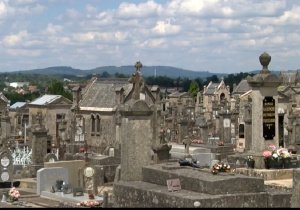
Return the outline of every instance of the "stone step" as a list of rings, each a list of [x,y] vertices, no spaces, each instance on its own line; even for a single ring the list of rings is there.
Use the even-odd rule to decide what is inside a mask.
[[[37,186],[37,182],[35,178],[25,178],[23,179],[18,179],[19,182],[20,180],[20,186],[18,187],[22,188],[31,189],[35,189],[36,191]]]
[[[192,168],[188,166],[182,166],[180,167],[178,163],[168,163],[168,165],[159,164],[143,167],[142,172],[142,181],[164,186],[167,186],[167,179],[174,179],[178,178],[181,183],[181,188],[186,190],[206,193],[214,195],[222,194],[235,193],[247,193],[264,192],[264,179],[257,177],[249,177],[245,175],[240,174],[228,173],[220,173],[217,175],[212,174],[209,169],[202,169]]]
[[[119,181],[114,184],[114,189],[115,207],[122,208],[138,208],[136,207],[145,208],[150,206],[154,208],[164,208],[168,207],[175,208],[192,208],[196,207],[201,208],[245,208],[249,207],[260,208],[266,208],[268,205],[269,195],[265,192],[241,193],[224,194],[220,195],[214,195],[181,189],[180,191],[169,192],[166,186],[149,183],[141,181],[133,181],[129,182]],[[288,196],[282,198],[282,206],[287,205],[289,198]]]

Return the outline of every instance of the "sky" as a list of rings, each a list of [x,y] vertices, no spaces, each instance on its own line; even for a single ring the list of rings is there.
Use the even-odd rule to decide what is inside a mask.
[[[214,73],[236,73],[262,69],[258,57],[265,51],[273,57],[269,66],[269,70],[293,70],[300,69],[300,1],[292,0],[126,0],[0,0],[0,72],[5,72],[43,68],[54,66],[69,66],[83,70],[95,68],[101,66],[111,66],[134,65],[136,61],[140,61],[146,66],[172,66],[197,71],[208,71]]]

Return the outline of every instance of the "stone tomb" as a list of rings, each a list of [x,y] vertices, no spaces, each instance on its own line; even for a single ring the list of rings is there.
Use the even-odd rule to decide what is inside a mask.
[[[195,207],[204,208],[247,208],[252,207],[256,208],[260,207],[264,208],[271,207],[290,207],[291,193],[285,192],[275,189],[269,193],[265,188],[263,179],[256,177],[248,177],[244,175],[231,173],[220,173],[217,175],[212,175],[208,169],[196,169],[188,167],[180,167],[178,163],[166,163],[143,167],[142,181],[121,181],[114,183],[115,207],[124,208],[130,207],[134,208],[139,207],[144,208],[155,207],[163,208],[167,207],[182,208],[191,208]],[[169,179],[180,179],[181,190],[173,192],[168,191],[167,182]],[[279,196],[281,202],[276,202]]]
[[[56,185],[56,181],[58,180],[62,180],[67,183],[69,182],[69,177],[68,170],[64,168],[60,167],[53,167],[51,168],[43,168],[38,170],[37,173],[37,194],[40,195],[44,191],[50,192],[51,188]]]
[[[69,178],[68,170],[64,168],[60,167],[53,167],[49,168],[43,168],[37,171],[37,194],[43,197],[54,200],[63,202],[78,203],[82,201],[85,201],[90,200],[88,194],[84,192],[82,196],[74,196],[73,193],[67,194],[62,193],[64,192],[51,192],[51,189],[53,185],[55,186],[57,180],[62,180],[67,183],[69,182],[68,178]],[[95,200],[101,202],[103,201],[103,197],[95,196]]]
[[[61,167],[67,169],[68,173],[68,184],[70,184],[74,187],[78,187],[83,186],[83,181],[81,176],[80,175],[80,169],[84,168],[85,164],[85,161],[83,160],[74,160],[70,161],[63,161],[49,162],[45,162],[44,165],[45,168]]]

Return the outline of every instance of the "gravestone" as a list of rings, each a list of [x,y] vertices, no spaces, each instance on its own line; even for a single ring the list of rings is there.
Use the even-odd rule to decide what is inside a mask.
[[[156,136],[154,133],[157,124],[154,120],[154,110],[156,110],[155,106],[150,107],[144,99],[145,98],[140,97],[144,86],[144,82],[142,76],[141,71],[142,64],[138,61],[135,66],[136,67],[136,71],[129,80],[133,85],[133,87],[124,102],[124,104],[119,105],[118,109],[120,114],[120,129],[121,151],[121,180],[126,181],[141,180],[142,176],[142,167],[151,164],[151,154],[152,146],[155,146],[155,140]]]
[[[84,188],[85,192],[91,192],[95,195],[97,191],[95,183],[95,169],[92,167],[88,166],[83,169],[84,181]]]
[[[85,161],[83,160],[71,160],[69,161],[64,161],[44,162],[44,168],[62,167],[68,170],[69,178],[68,177],[69,182],[68,183],[72,185],[74,187],[83,187],[83,176],[82,176],[79,174],[80,168],[84,168],[85,164]],[[49,155],[50,158],[53,155]]]
[[[56,185],[56,181],[59,180],[61,180],[67,183],[69,183],[69,177],[68,170],[64,168],[60,167],[54,167],[52,168],[42,168],[37,171],[37,194],[40,195],[42,191],[46,191],[50,192],[51,188]]]
[[[220,118],[220,139],[226,144],[231,144],[231,113],[227,110],[223,110],[219,112]]]
[[[2,151],[0,154],[0,182],[12,182],[13,180],[13,162],[11,154],[8,150],[6,151]]]
[[[281,82],[279,78],[268,70],[268,66],[271,60],[271,56],[267,53],[263,53],[259,58],[260,62],[263,67],[259,74],[252,77],[248,76],[247,80],[252,89],[251,95],[252,101],[251,107],[252,121],[252,132],[251,145],[250,150],[255,153],[260,153],[266,148],[268,144],[273,144],[279,148],[279,142],[278,135],[279,137],[278,129],[274,129],[278,127],[278,93],[277,88]]]

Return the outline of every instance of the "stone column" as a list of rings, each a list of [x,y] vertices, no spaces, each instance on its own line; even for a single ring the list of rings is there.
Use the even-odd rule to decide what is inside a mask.
[[[152,122],[153,118],[153,109],[152,111],[145,101],[138,100],[127,105],[119,107],[120,112],[122,117],[121,122],[120,130],[121,146],[121,181],[141,181],[142,177],[142,167],[151,164],[151,151],[155,137],[153,135],[153,127],[152,127],[155,123]]]
[[[293,144],[293,140],[294,140],[292,136],[293,132],[292,133],[293,129],[293,122],[295,118],[294,115],[290,115],[286,118],[288,118],[288,124],[286,128],[288,132],[288,143],[287,143],[288,145]]]
[[[300,169],[294,169],[293,172],[293,190],[291,198],[291,208],[299,208],[300,206],[300,198],[299,200],[300,196]]]
[[[295,140],[295,144],[300,144],[300,137],[299,139],[300,135],[300,117],[296,117],[295,124],[295,128],[293,134],[294,132]]]
[[[247,81],[252,89],[251,95],[252,101],[252,141],[251,150],[255,153],[260,154],[266,148],[268,144],[273,144],[279,147],[278,118],[278,93],[277,88],[281,83],[281,82],[278,76],[269,72],[268,67],[271,60],[271,56],[267,53],[263,53],[259,58],[260,62],[263,67],[259,74],[252,77],[248,77]]]
[[[208,142],[208,126],[206,122],[205,124],[202,124],[198,126],[200,127],[201,139],[202,139],[204,144],[207,144]]]
[[[11,135],[11,126],[10,119],[8,115],[3,115],[5,116],[1,116],[1,139],[3,139],[8,140],[8,139]]]
[[[32,131],[32,165],[35,171],[36,171],[41,168],[44,167],[44,157],[47,153],[47,141],[48,137],[47,133],[48,131],[43,127],[44,128],[40,128],[38,127]]]
[[[219,113],[220,119],[220,140],[224,141],[225,144],[231,144],[231,113],[230,115],[229,111],[223,111]]]

